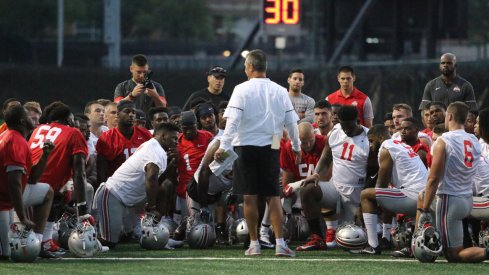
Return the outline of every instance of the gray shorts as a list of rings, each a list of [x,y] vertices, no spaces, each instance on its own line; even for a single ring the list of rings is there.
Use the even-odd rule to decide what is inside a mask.
[[[416,214],[417,208],[417,200],[408,197],[401,189],[393,188],[375,188],[376,198],[377,203],[383,208],[391,212],[398,214],[405,214],[413,218]]]
[[[114,243],[118,243],[122,231],[123,225],[123,218],[126,208],[127,207],[104,186],[106,185],[101,185],[96,193],[95,199],[97,207],[98,217],[98,227],[100,235],[104,240]]]
[[[359,207],[360,195],[362,188],[347,188],[344,190],[340,190],[331,182],[319,182],[319,186],[322,192],[322,198],[320,202],[320,207],[335,210],[339,217],[340,223],[355,223],[355,215]]]
[[[472,208],[469,216],[478,220],[482,220],[489,221],[489,197],[473,197],[473,201]]]
[[[10,256],[10,252],[9,241],[8,237],[9,227],[12,221],[11,212],[14,212],[11,210],[8,210],[4,211],[0,211],[0,256]]]
[[[468,216],[472,208],[472,195],[462,196],[457,196],[441,194],[437,195],[436,206],[436,226],[441,234],[443,247],[446,248],[463,247],[463,225],[462,220]]]

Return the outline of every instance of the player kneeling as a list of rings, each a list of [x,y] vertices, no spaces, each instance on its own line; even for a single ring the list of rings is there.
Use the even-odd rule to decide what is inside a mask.
[[[178,130],[178,126],[168,123],[160,124],[155,130],[154,137],[141,145],[132,156],[125,161],[108,180],[99,187],[96,193],[95,198],[94,208],[98,208],[100,217],[98,221],[101,239],[110,247],[114,247],[119,241],[123,219],[124,209],[131,208],[146,202],[145,212],[154,214],[158,222],[161,215],[161,199],[164,195],[164,190],[161,185],[166,176],[164,172],[166,171],[168,165],[174,165],[176,153],[174,149],[177,144]]]

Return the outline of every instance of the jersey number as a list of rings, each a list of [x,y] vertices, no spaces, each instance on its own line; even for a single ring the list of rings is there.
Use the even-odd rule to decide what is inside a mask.
[[[471,151],[471,150],[473,147],[472,143],[468,140],[464,140],[464,156],[465,154],[464,161],[465,167],[472,168],[472,163],[474,159],[473,154]]]
[[[355,147],[355,144],[344,143],[342,153],[340,158],[345,160],[346,159],[347,161],[351,161],[354,147]],[[348,156],[349,157],[345,158],[347,151],[349,151]]]
[[[44,125],[39,127],[39,129],[34,137],[33,142],[31,145],[31,149],[38,148],[36,147],[42,148],[45,141],[48,140],[54,142],[59,135],[61,134],[62,130],[59,128],[55,127],[51,128],[51,127],[47,125]]]
[[[134,152],[135,152],[137,148],[127,148],[125,149],[124,150],[124,154],[127,160]]]
[[[187,171],[192,171],[192,169],[190,165],[190,161],[189,156],[190,155],[186,154],[184,155],[184,159],[186,163],[186,167]]]

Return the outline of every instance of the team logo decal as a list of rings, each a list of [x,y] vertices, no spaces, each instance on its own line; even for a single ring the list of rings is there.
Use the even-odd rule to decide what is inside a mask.
[[[458,93],[462,91],[461,90],[459,86],[455,86],[453,90],[453,91]]]

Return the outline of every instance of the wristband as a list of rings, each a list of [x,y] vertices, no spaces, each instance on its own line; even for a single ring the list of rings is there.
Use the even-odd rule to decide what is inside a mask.
[[[132,90],[130,94],[129,93],[129,98],[132,100],[136,98],[134,95],[133,97]]]

